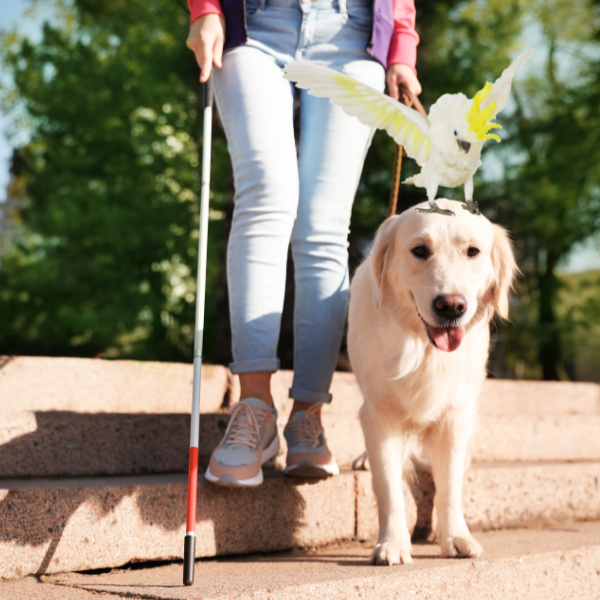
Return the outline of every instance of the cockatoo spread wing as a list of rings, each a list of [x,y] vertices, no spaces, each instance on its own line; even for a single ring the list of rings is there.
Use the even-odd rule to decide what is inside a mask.
[[[489,105],[492,101],[496,103],[492,114],[492,118],[496,116],[505,106],[508,99],[513,79],[516,72],[530,57],[534,51],[532,48],[523,53],[508,66],[494,83],[490,92],[486,99],[481,104],[482,109]]]
[[[308,89],[311,95],[329,98],[331,103],[340,107],[348,114],[356,117],[363,123],[372,127],[385,130],[397,143],[403,145],[408,155],[422,165],[430,158],[431,142],[428,137],[429,123],[427,117],[352,77],[335,70],[314,63],[304,62],[290,62],[284,68],[284,76],[301,88]]]

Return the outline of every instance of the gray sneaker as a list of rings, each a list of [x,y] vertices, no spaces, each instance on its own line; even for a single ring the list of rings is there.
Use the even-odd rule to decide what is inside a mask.
[[[325,477],[339,474],[339,469],[326,443],[323,429],[315,412],[320,405],[316,405],[307,410],[299,411],[293,415],[284,430],[284,436],[288,444],[287,463],[284,473],[291,476],[306,477]]]
[[[244,399],[232,408],[230,420],[223,439],[213,452],[205,476],[209,482],[228,487],[259,486],[263,481],[262,465],[277,455],[280,445],[277,429],[277,412],[262,400],[254,397]]]

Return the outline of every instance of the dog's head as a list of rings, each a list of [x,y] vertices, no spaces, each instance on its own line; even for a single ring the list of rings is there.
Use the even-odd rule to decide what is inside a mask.
[[[402,319],[439,349],[452,352],[459,348],[466,332],[476,321],[492,319],[494,312],[505,319],[508,315],[509,294],[518,270],[509,238],[505,230],[483,217],[462,209],[460,203],[439,199],[437,204],[454,212],[455,216],[419,212],[412,208],[385,221],[376,236],[371,259],[379,306],[384,306],[402,314]],[[418,208],[428,208],[426,203]]]

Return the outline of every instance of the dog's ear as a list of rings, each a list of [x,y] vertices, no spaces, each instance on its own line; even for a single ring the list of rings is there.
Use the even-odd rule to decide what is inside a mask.
[[[509,311],[509,296],[515,282],[516,277],[520,274],[515,258],[512,243],[505,229],[497,225],[493,225],[493,229],[494,239],[492,248],[491,257],[494,272],[494,276],[491,288],[492,302],[495,310],[500,317],[507,318]]]
[[[381,291],[385,277],[385,273],[387,266],[387,259],[391,254],[390,250],[392,249],[395,237],[395,225],[399,216],[391,216],[384,221],[378,230],[375,238],[371,255],[371,266],[377,292],[377,304],[381,307],[382,297]]]

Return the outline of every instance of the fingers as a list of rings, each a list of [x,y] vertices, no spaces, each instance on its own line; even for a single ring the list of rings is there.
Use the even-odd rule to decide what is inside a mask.
[[[213,62],[212,59],[212,52],[204,49],[198,51],[194,50],[197,62],[200,69],[200,74],[199,79],[201,83],[205,83],[211,75]]]
[[[198,65],[200,69],[200,81],[205,82],[210,75],[212,67],[212,51],[201,40],[200,35],[194,35],[193,29],[191,29],[186,44],[189,49],[193,51]]]
[[[224,21],[218,14],[208,14],[197,19],[192,25],[186,43],[187,47],[193,51],[198,65],[200,69],[200,82],[205,83],[211,75],[213,65],[219,68],[222,66],[222,59],[224,39]]]
[[[422,93],[422,89],[421,85],[415,75],[415,79],[410,81],[408,86],[410,91],[414,96],[418,96]]]
[[[213,47],[213,64],[218,68],[222,68],[222,58],[223,52],[224,38],[217,38]]]
[[[413,70],[406,65],[400,64],[393,64],[388,67],[386,74],[386,81],[389,95],[396,100],[400,101],[408,106],[412,106],[413,102],[411,96],[417,96],[421,93],[422,89],[417,77]]]
[[[400,101],[406,104],[405,99],[400,97],[400,91],[399,87],[394,80],[390,80],[389,78],[386,78],[387,92],[389,96],[395,100]]]

